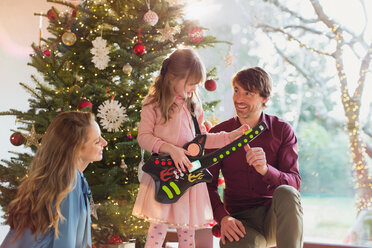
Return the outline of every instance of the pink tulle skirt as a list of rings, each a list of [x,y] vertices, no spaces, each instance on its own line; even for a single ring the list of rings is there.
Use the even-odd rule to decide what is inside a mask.
[[[193,186],[188,189],[177,202],[170,204],[164,204],[160,203],[155,200],[155,183],[151,176],[146,173],[143,173],[139,190],[132,214],[137,217],[151,222],[168,224],[171,228],[184,227],[195,228],[195,229],[204,227],[213,221],[213,215],[206,183],[200,183]]]

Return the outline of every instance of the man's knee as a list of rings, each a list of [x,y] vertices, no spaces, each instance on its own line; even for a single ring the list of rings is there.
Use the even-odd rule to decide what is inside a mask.
[[[227,239],[226,238],[226,243],[224,246],[220,240],[220,247],[223,248],[266,248],[266,240],[263,235],[259,234],[251,234],[247,233],[243,239],[242,237],[239,241],[235,241],[231,242]]]
[[[274,193],[273,197],[277,199],[284,200],[300,199],[300,195],[298,191],[294,187],[287,185],[280,185],[274,192]]]
[[[273,201],[277,208],[283,208],[289,211],[293,210],[295,208],[299,208],[301,212],[301,200],[300,193],[294,187],[287,185],[280,185],[275,191],[273,197]]]

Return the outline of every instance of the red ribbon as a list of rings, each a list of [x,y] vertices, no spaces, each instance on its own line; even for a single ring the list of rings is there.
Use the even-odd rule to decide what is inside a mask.
[[[139,33],[138,38],[139,36],[138,42],[142,42],[140,41],[141,35],[141,28],[139,26]]]

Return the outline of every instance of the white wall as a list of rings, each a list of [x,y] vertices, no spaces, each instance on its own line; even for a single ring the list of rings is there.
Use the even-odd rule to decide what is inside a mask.
[[[39,17],[33,14],[37,12],[47,12],[51,5],[44,0],[1,0],[0,3],[0,93],[0,112],[11,109],[28,110],[28,100],[29,94],[18,84],[21,82],[32,85],[30,75],[36,72],[33,68],[27,65],[32,42],[38,43],[39,27]],[[7,151],[26,151],[23,147],[16,147],[11,144],[9,140],[11,133],[10,129],[16,129],[15,118],[7,116],[0,116],[0,159],[8,159],[12,156]],[[0,243],[2,242],[9,228],[8,226],[0,225]],[[43,19],[44,28],[46,27],[47,19]],[[0,209],[0,215],[4,214]],[[2,224],[4,219],[0,219]],[[45,30],[42,31],[46,34]]]

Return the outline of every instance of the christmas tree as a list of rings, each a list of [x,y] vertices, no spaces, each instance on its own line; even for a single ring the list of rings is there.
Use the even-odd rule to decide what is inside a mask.
[[[7,184],[0,184],[0,204],[5,211],[9,203],[15,195],[17,186],[26,173],[33,155],[40,144],[40,139],[51,121],[59,112],[72,110],[91,111],[96,114],[103,136],[108,142],[102,161],[91,164],[84,172],[92,190],[95,203],[91,204],[93,215],[93,232],[94,243],[106,243],[110,238],[117,237],[124,240],[135,238],[140,241],[147,232],[147,222],[132,217],[131,213],[138,187],[138,165],[147,159],[136,142],[137,129],[142,102],[165,57],[179,46],[190,46],[196,48],[211,46],[218,41],[212,36],[203,34],[204,29],[194,21],[186,20],[182,12],[184,5],[163,0],[111,0],[82,1],[77,5],[70,2],[54,0],[48,0],[56,5],[43,14],[35,14],[49,19],[48,31],[51,35],[47,38],[40,37],[39,44],[32,44],[33,52],[29,65],[35,67],[42,77],[32,76],[35,87],[20,83],[31,94],[28,111],[8,110],[0,115],[15,115],[20,126],[11,137],[12,144],[30,146],[30,153],[17,153],[9,160],[2,160],[0,167],[0,181]],[[59,8],[68,9],[60,12]]]

